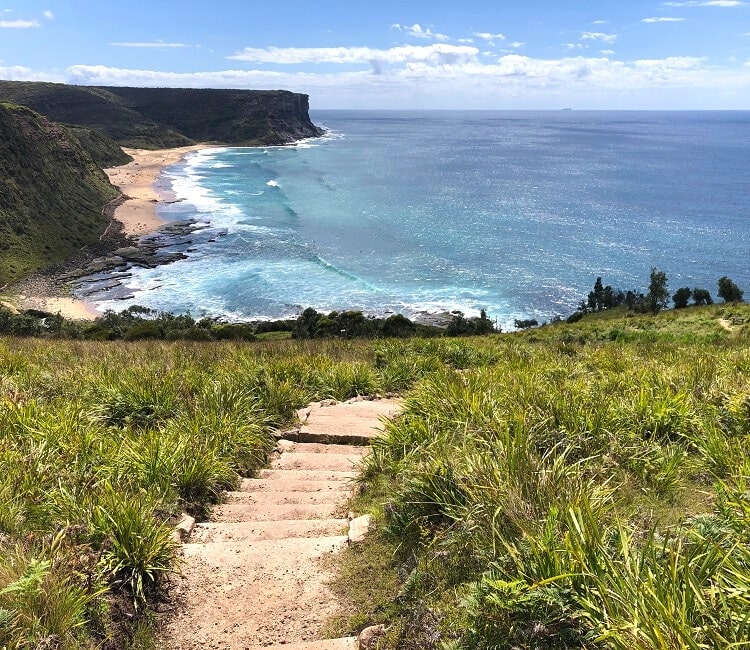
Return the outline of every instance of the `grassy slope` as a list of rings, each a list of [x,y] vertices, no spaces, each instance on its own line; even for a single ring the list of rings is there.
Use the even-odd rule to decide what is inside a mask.
[[[108,220],[102,213],[102,206],[117,194],[106,176],[71,133],[60,125],[51,122],[27,108],[8,104],[0,104],[0,286],[33,271],[63,260],[85,245],[96,240],[107,225]]]
[[[408,391],[407,411],[375,449],[360,507],[367,503],[378,513],[378,562],[367,552],[351,551],[349,576],[373,569],[357,582],[363,602],[337,629],[352,630],[382,619],[392,624],[393,648],[573,647],[682,647],[686,634],[714,646],[744,634],[732,616],[747,611],[750,574],[743,560],[750,513],[746,492],[750,360],[746,326],[737,322],[735,332],[714,328],[715,319],[733,311],[735,320],[750,320],[750,307],[715,307],[626,319],[637,335],[621,337],[610,333],[624,315],[608,314],[515,335],[403,341],[280,341],[245,344],[92,343],[0,338],[0,618],[0,644],[35,643],[55,633],[62,648],[125,647],[128,634],[117,626],[117,612],[154,597],[174,553],[163,522],[185,507],[201,515],[224,487],[262,463],[270,426],[287,424],[295,408],[312,399],[391,390]],[[643,630],[637,639],[625,620],[633,616],[636,603]],[[655,624],[666,641],[660,645],[645,636]],[[607,639],[596,640],[609,623],[617,628]],[[636,558],[630,565],[623,558],[623,542]],[[673,574],[665,573],[669,557],[679,560]]]

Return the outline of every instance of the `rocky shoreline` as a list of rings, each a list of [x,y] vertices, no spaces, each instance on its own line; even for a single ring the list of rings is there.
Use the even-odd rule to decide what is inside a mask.
[[[182,251],[167,250],[176,246],[185,247],[193,243],[189,236],[201,226],[192,220],[164,225],[154,232],[141,237],[127,234],[122,223],[114,218],[115,210],[128,198],[122,195],[106,205],[103,210],[110,218],[110,223],[98,241],[83,248],[75,255],[64,262],[29,276],[7,288],[11,294],[33,297],[66,297],[73,294],[85,300],[91,294],[118,289],[131,275],[130,271],[135,267],[151,268],[170,263],[187,257]],[[120,296],[123,300],[128,296]]]

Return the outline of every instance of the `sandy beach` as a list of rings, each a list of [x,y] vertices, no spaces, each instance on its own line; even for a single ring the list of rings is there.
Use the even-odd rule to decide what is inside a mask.
[[[154,186],[164,168],[177,163],[190,153],[206,148],[205,144],[161,150],[122,149],[132,157],[133,161],[123,166],[105,169],[111,183],[119,189],[126,199],[114,209],[113,220],[122,224],[124,235],[139,237],[154,231],[165,222],[157,216],[156,207],[162,198]],[[60,314],[67,319],[78,320],[93,320],[101,315],[94,306],[71,296],[62,295],[59,287],[51,279],[39,274],[20,282],[16,293],[10,302],[19,310],[35,309]]]
[[[160,150],[147,150],[123,148],[126,153],[133,157],[133,161],[123,166],[105,169],[111,183],[117,187],[127,199],[114,211],[114,219],[123,224],[125,234],[139,236],[152,232],[165,222],[156,214],[156,205],[162,198],[153,186],[163,169],[180,161],[189,153],[205,149],[207,145],[198,145]]]

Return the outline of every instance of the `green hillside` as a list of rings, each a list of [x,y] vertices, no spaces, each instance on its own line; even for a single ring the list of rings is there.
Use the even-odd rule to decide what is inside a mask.
[[[64,127],[50,121],[27,108],[0,102],[0,287],[31,272],[64,260],[84,246],[98,239],[109,221],[102,213],[102,207],[117,194],[104,173],[89,155],[73,133]],[[90,146],[96,143],[95,153],[103,160],[116,157],[103,138],[87,130],[85,137]]]
[[[181,146],[207,141],[237,145],[275,145],[321,134],[308,117],[308,96],[280,90],[272,91],[106,87],[90,87],[48,83],[0,81],[0,99],[27,106],[57,122],[93,127],[103,132],[123,146],[154,149]]]

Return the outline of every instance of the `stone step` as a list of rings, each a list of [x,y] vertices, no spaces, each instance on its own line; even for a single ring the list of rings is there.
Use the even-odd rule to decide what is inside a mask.
[[[284,453],[278,458],[271,462],[271,469],[311,470],[318,471],[336,471],[353,472],[356,468],[360,460],[359,458],[354,458],[336,454],[307,453],[294,451],[296,452]]]
[[[269,646],[257,646],[249,650],[357,650],[359,647],[358,642],[356,637],[347,637],[349,638],[330,639],[324,640],[285,644]]]
[[[346,532],[349,520],[343,519],[316,519],[310,520],[254,521],[229,523],[223,522],[217,523],[209,522],[197,524],[190,538],[190,543],[231,542],[274,540],[297,538],[307,538],[329,536],[340,536]]]
[[[350,444],[331,444],[315,442],[294,442],[287,440],[282,440],[277,443],[277,448],[284,452],[300,452],[309,453],[336,454],[353,457],[358,459],[367,454],[370,450],[366,447],[349,445]]]
[[[350,481],[332,480],[321,480],[293,479],[289,480],[288,476],[289,472],[284,471],[286,480],[281,481],[273,479],[242,479],[239,489],[240,492],[262,493],[269,492],[343,492],[350,493],[353,489],[353,485]]]
[[[259,479],[272,480],[301,480],[324,481],[333,481],[350,482],[359,475],[356,471],[338,471],[294,469],[262,469],[258,474]]]
[[[343,548],[347,542],[345,535],[305,539],[300,538],[251,542],[233,542],[184,545],[181,581],[187,586],[195,604],[189,612],[177,612],[171,624],[190,630],[192,648],[230,648],[265,647],[290,641],[307,642],[319,639],[322,624],[337,611],[336,599],[327,586],[331,575],[321,567],[321,559]]]
[[[316,443],[324,445],[328,445],[353,446],[367,450],[374,435],[377,435],[377,430],[370,433],[343,432],[333,433],[318,431],[303,425],[300,429],[281,432],[276,436],[282,441],[289,441],[297,443]]]
[[[335,518],[346,505],[342,503],[300,504],[227,503],[218,506],[212,510],[212,521],[217,522],[228,522],[232,523],[241,522],[297,520],[328,519]]]
[[[251,492],[225,492],[225,504],[283,505],[287,504],[304,505],[327,504],[342,504],[351,496],[352,490],[347,486],[342,489],[334,490],[335,489],[312,491],[308,492],[304,491],[285,492],[281,491]]]

